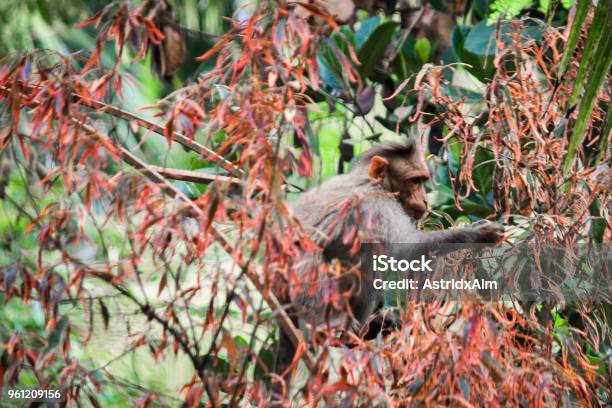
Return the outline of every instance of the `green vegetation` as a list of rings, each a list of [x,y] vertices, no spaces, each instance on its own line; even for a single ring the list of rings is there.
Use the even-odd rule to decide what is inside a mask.
[[[423,149],[432,177],[429,196],[430,211],[420,228],[434,230],[485,221],[505,224],[508,242],[550,242],[566,247],[578,244],[609,244],[611,235],[609,186],[612,118],[610,83],[612,2],[584,0],[445,0],[385,2],[334,2],[339,11],[353,10],[351,21],[334,21],[325,8],[283,7],[279,2],[198,0],[125,2],[29,1],[0,3],[0,388],[42,384],[71,391],[77,404],[88,406],[226,406],[267,404],[278,325],[285,323],[275,302],[285,286],[297,283],[290,272],[297,253],[296,242],[308,247],[285,204],[323,180],[350,169],[356,157],[376,142],[413,140]],[[611,306],[608,302],[486,304],[462,306],[456,313],[457,329],[438,332],[428,325],[442,306],[417,305],[398,334],[351,349],[331,349],[320,339],[308,339],[306,346],[320,358],[317,372],[300,367],[292,403],[362,406],[403,404],[426,405],[610,405]],[[169,74],[160,71],[175,64],[177,69]]]

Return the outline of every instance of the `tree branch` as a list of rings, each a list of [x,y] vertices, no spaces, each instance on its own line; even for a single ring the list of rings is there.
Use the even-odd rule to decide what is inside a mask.
[[[153,123],[135,114],[104,102],[89,98],[85,98],[72,91],[72,101],[77,102],[81,101],[86,106],[125,120],[137,122],[141,126],[153,132],[163,136],[165,135],[163,127]],[[197,153],[208,160],[218,163],[224,170],[237,177],[242,177],[244,172],[229,161],[211,149],[195,141],[180,133],[173,131],[173,140],[185,147]],[[11,86],[0,86],[0,91],[11,94]],[[32,87],[27,87],[19,90],[22,92],[32,92]]]
[[[237,177],[241,177],[245,174],[241,169],[237,167],[232,163],[211,149],[180,133],[173,131],[173,140],[185,147],[199,154],[208,160],[218,163],[225,170]],[[87,106],[97,109],[114,116],[130,121],[135,121],[141,126],[158,134],[164,136],[164,129],[160,126],[130,112],[94,99],[84,98],[74,92],[72,97],[80,100]]]
[[[155,169],[145,163],[139,158],[122,146],[118,146],[107,136],[103,135],[95,129],[75,119],[71,119],[75,124],[96,139],[113,145],[118,148],[120,155],[124,161],[133,166],[149,179],[159,186],[167,194],[174,198],[178,198],[186,204],[199,215],[204,215],[203,210],[195,204],[192,200],[179,190],[167,180]],[[238,266],[245,270],[246,276],[265,299],[279,325],[296,347],[304,340],[302,333],[295,326],[275,295],[265,288],[263,284],[259,281],[260,271],[256,271],[250,264],[246,264],[238,259],[234,259]],[[220,232],[211,225],[210,232],[216,241],[221,244],[225,251],[232,257],[235,253],[234,248]],[[302,358],[307,367],[310,371],[314,371],[316,363],[314,357],[307,351],[302,354]]]
[[[206,174],[201,172],[186,170],[182,170],[163,167],[158,166],[148,165],[148,168],[155,170],[161,175],[169,179],[185,181],[203,184],[208,184],[215,181],[225,183],[233,184],[241,186],[243,184],[241,180],[233,177]]]
[[[403,47],[404,44],[410,34],[422,17],[425,10],[425,5],[421,6],[417,15],[411,23],[410,26],[405,29],[393,48],[390,49],[388,54],[385,56],[383,64],[385,71],[388,67],[393,61],[397,56]]]
[[[92,127],[74,118],[70,118],[72,122],[97,140],[107,145],[112,145],[117,149],[122,160],[136,168],[147,178],[159,186],[163,192],[184,202],[200,216],[204,215],[204,211],[189,198],[172,184],[154,168],[148,165],[124,147],[118,144],[108,136],[102,134]],[[274,294],[267,290],[259,280],[261,273],[253,268],[251,264],[246,264],[239,259],[233,259],[244,270],[247,277],[266,301],[279,325],[296,347],[304,340],[301,331],[297,329]],[[162,128],[130,113],[98,101],[89,101],[96,107],[112,112],[117,116],[127,119],[133,119],[150,127],[155,132],[163,132]],[[234,257],[235,252],[233,247],[215,227],[211,225],[210,232],[215,240],[219,243],[230,256]],[[301,356],[310,371],[314,371],[316,366],[315,359],[307,350]],[[212,152],[213,157],[221,157],[211,150],[202,146],[206,153]],[[11,89],[0,85],[0,91],[11,93]],[[175,132],[175,134],[181,136],[182,140],[197,144],[189,139]],[[40,104],[36,100],[31,104]],[[221,158],[225,162],[232,164]]]

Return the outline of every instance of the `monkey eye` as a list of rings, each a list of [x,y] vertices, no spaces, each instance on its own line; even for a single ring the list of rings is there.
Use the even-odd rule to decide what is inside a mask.
[[[409,182],[416,184],[422,184],[426,183],[429,179],[428,177],[420,176],[416,176],[408,179]]]

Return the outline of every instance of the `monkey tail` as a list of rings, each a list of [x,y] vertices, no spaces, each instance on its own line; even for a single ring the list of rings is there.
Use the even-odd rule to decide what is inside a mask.
[[[295,346],[287,334],[280,327],[279,331],[280,335],[279,336],[277,352],[275,362],[274,373],[282,376],[284,384],[278,382],[274,382],[271,387],[272,396],[272,401],[279,401],[283,399],[283,389],[285,390],[286,396],[288,396],[291,373],[290,367],[295,357],[296,352],[296,348]],[[293,324],[297,326],[298,322],[295,317],[291,317]]]

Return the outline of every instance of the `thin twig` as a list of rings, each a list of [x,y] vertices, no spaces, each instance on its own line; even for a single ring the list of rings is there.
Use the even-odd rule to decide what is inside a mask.
[[[89,107],[122,119],[136,122],[141,126],[160,135],[165,136],[164,130],[161,126],[151,122],[133,113],[101,101],[89,98],[85,98],[78,94],[73,92],[71,95],[74,102],[80,101]],[[225,170],[237,177],[242,177],[245,173],[232,163],[209,148],[174,130],[172,135],[175,141],[185,147],[199,154],[209,160],[218,163]],[[8,94],[12,90],[10,86],[0,86],[0,90]],[[27,87],[20,92],[31,92],[32,88]]]
[[[243,185],[242,180],[232,177],[206,174],[201,172],[186,170],[182,170],[158,166],[148,165],[149,168],[154,170],[163,176],[170,179],[185,181],[203,184],[208,184],[212,182],[218,182],[241,186]]]
[[[225,170],[237,177],[242,177],[244,172],[229,161],[218,154],[211,149],[180,133],[173,131],[172,136],[175,141],[185,147],[199,154],[208,160],[218,163]],[[83,103],[101,111],[126,120],[131,120],[136,122],[141,126],[160,135],[164,136],[164,129],[160,126],[136,115],[130,112],[94,99],[86,99],[81,97],[77,94],[73,93],[73,97],[80,98]]]
[[[122,146],[118,146],[108,137],[102,134],[95,129],[75,119],[71,119],[75,124],[95,138],[101,141],[112,144],[117,148],[122,159],[140,171],[143,175],[156,184],[167,194],[182,201],[195,211],[199,215],[204,215],[203,210],[192,200],[179,190],[154,169]],[[285,332],[296,347],[304,341],[302,333],[295,326],[275,295],[266,289],[259,279],[260,274],[253,268],[251,264],[245,264],[236,258],[235,262],[244,269],[247,277],[264,297],[268,305],[272,311],[279,325]],[[218,230],[210,225],[210,232],[215,240],[219,243],[229,255],[235,254],[234,248]],[[303,352],[302,357],[309,370],[314,371],[315,367],[315,358],[308,352]]]
[[[387,56],[384,62],[384,67],[386,71],[388,65],[395,59],[403,47],[404,44],[411,32],[415,27],[422,17],[426,8],[422,5],[417,15],[411,23],[409,27],[408,27],[403,31],[402,35],[396,44],[396,45]]]
[[[168,178],[173,179],[205,184],[215,181],[226,182],[235,185],[243,185],[241,179],[244,175],[244,171],[209,148],[175,131],[173,133],[173,140],[192,151],[196,152],[206,159],[221,165],[223,169],[236,177],[206,175],[202,173],[185,170],[171,169],[163,167],[151,166],[156,168],[158,172]],[[115,117],[129,121],[135,121],[141,126],[160,135],[165,136],[164,129],[160,126],[130,112],[112,105],[90,98],[86,99],[75,93],[72,93],[72,98],[76,101],[81,101],[90,108],[98,109]],[[284,188],[291,192],[300,192],[304,190],[296,185],[290,183],[284,184]],[[10,93],[11,87],[0,86],[0,90],[6,93]],[[258,185],[256,189],[261,188]],[[24,89],[27,91],[31,89]]]
[[[71,122],[105,145],[113,145],[117,150],[122,160],[131,165],[147,178],[160,187],[162,191],[172,197],[180,200],[194,210],[196,214],[203,216],[204,212],[199,206],[171,183],[155,169],[145,163],[139,158],[124,147],[118,144],[109,137],[101,133],[94,128],[72,117]],[[304,340],[301,330],[297,329],[275,295],[265,288],[264,284],[258,279],[262,274],[250,264],[246,264],[238,258],[234,261],[245,270],[246,276],[265,299],[279,325],[297,348]],[[149,126],[162,132],[162,128],[130,113],[98,101],[94,101],[96,106],[102,107],[106,106],[107,111],[111,111],[120,117],[141,120]],[[210,232],[214,238],[231,257],[235,254],[234,248],[227,240],[215,227],[211,225]],[[315,371],[315,358],[307,351],[300,355],[310,372]],[[0,86],[0,91],[10,92],[10,88]],[[216,153],[204,147],[208,151],[219,157]],[[181,136],[191,143],[196,143],[185,137]],[[31,104],[40,104],[36,100]]]

